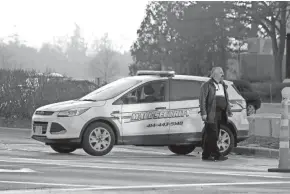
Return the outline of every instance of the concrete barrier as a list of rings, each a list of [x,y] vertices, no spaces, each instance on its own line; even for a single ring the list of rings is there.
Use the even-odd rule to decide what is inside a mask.
[[[281,115],[279,114],[256,114],[248,117],[249,125],[249,134],[252,135],[256,136],[271,137],[278,138],[280,137],[280,133]]]
[[[249,125],[249,135],[254,136],[270,137],[279,139],[279,163],[277,168],[272,168],[268,169],[268,172],[286,172],[290,173],[289,154],[289,142],[290,132],[289,127],[290,123],[289,120],[290,116],[289,111],[290,91],[290,87],[285,87],[282,91],[282,95],[283,99],[281,103],[282,107],[281,114],[260,114],[252,115],[248,117]]]

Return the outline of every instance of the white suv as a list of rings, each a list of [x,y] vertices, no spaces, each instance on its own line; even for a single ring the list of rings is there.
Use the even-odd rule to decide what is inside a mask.
[[[198,146],[202,146],[204,125],[199,112],[199,97],[201,84],[210,78],[204,77],[181,75],[175,75],[175,71],[139,71],[136,76],[123,78],[102,87],[79,99],[52,104],[41,107],[36,110],[32,118],[32,138],[39,141],[43,142],[57,152],[64,153],[72,152],[79,148],[83,148],[86,153],[95,156],[107,155],[112,149],[114,145],[159,146],[168,146],[173,153],[185,155],[190,153]],[[242,96],[237,92],[232,82],[224,81],[228,86],[229,97],[232,108],[233,116],[229,118],[229,123],[221,125],[220,136],[218,143],[221,154],[226,155],[230,153],[233,147],[237,146],[237,143],[248,138],[249,126],[246,110],[246,103]]]

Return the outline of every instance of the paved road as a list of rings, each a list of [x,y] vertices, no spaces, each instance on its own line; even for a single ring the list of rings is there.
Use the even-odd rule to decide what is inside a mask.
[[[74,154],[58,154],[41,144],[29,139],[29,132],[25,130],[16,130],[0,129],[1,140],[0,143],[0,193],[22,194],[29,193],[82,193],[157,193],[245,193],[249,192],[260,193],[289,193],[290,185],[290,174],[282,173],[270,173],[266,171],[269,168],[277,167],[277,160],[274,159],[256,158],[231,155],[229,160],[222,162],[205,162],[201,161],[199,152],[195,152],[188,156],[176,156],[171,154],[167,149],[158,148],[149,148],[129,146],[117,146],[109,155],[102,157],[93,157],[88,155],[81,150],[77,150]]]

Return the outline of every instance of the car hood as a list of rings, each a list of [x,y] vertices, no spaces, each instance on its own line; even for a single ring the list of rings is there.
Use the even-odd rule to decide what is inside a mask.
[[[79,108],[86,108],[93,107],[104,106],[106,102],[107,101],[101,101],[93,102],[89,101],[85,101],[69,100],[71,101],[67,101],[50,104],[40,107],[35,111],[60,111],[72,109]]]

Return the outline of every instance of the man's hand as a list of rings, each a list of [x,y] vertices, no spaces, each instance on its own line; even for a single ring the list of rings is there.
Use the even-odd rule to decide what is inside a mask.
[[[207,115],[202,115],[202,120],[205,121],[206,121],[207,117]]]
[[[233,115],[232,111],[231,113],[230,111],[228,114],[229,117],[232,117]]]

